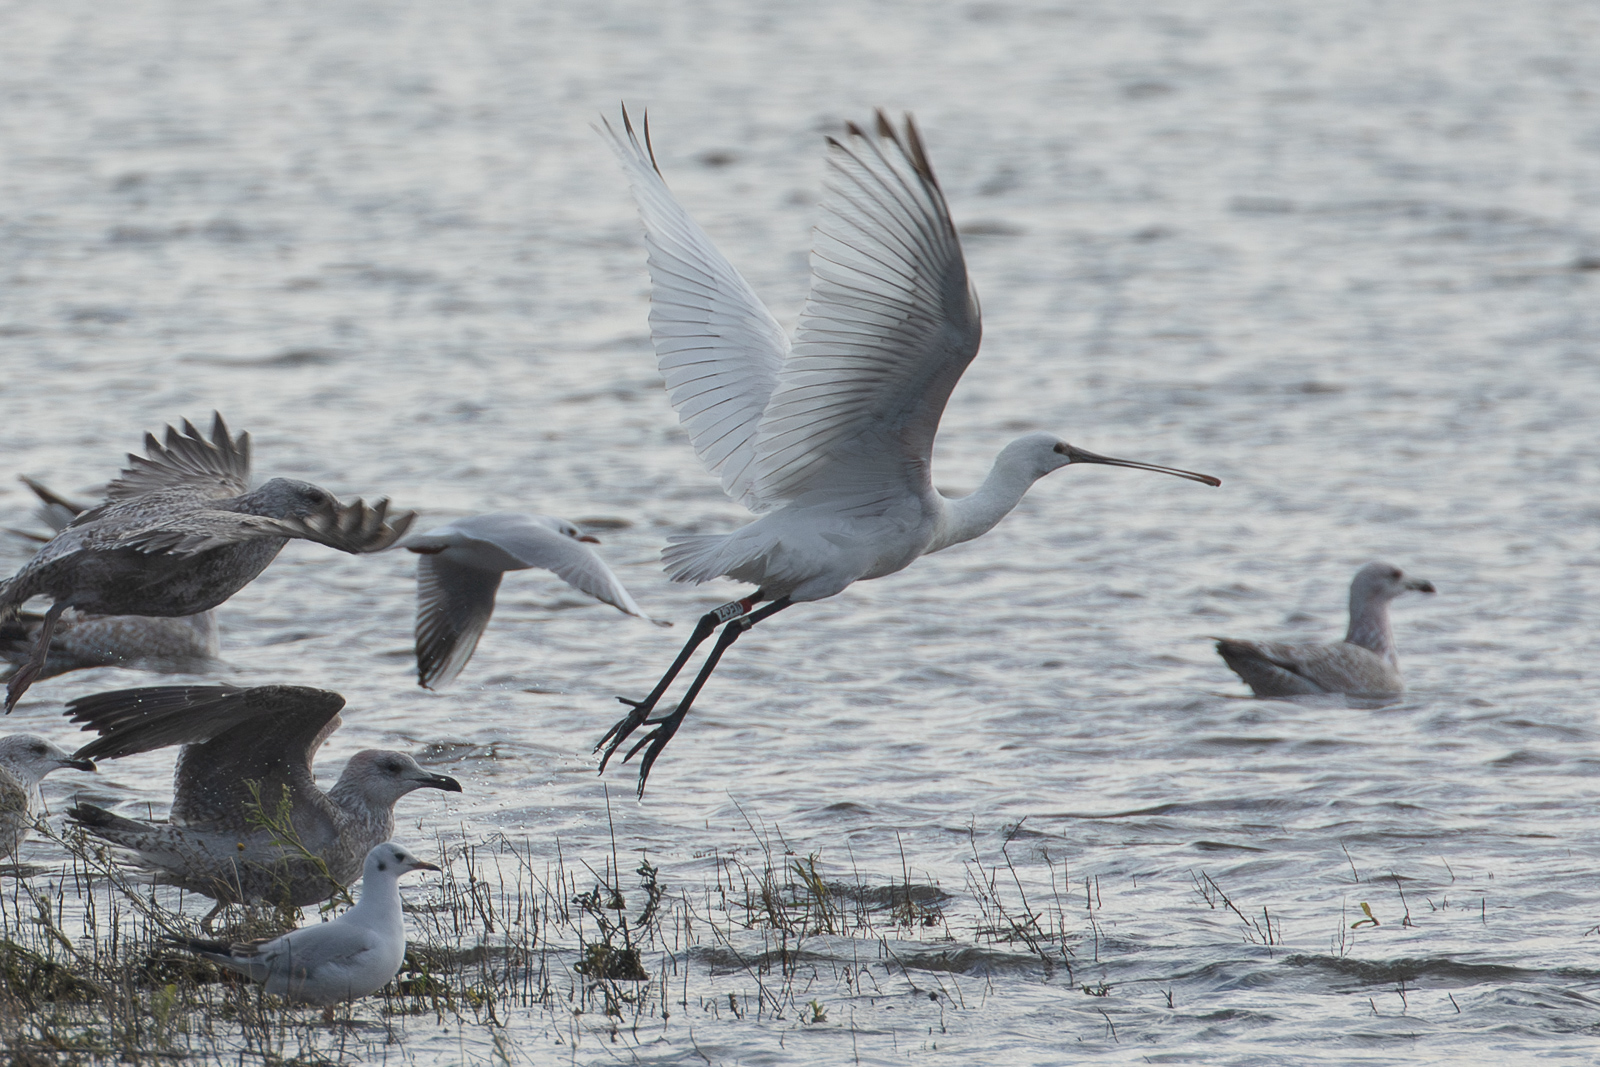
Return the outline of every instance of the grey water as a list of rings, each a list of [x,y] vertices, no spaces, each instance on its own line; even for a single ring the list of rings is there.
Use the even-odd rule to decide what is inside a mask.
[[[350,699],[325,765],[367,746],[426,752],[467,791],[401,802],[400,841],[524,836],[537,856],[647,852],[671,889],[700,893],[719,857],[753,847],[752,821],[848,881],[933,884],[950,894],[951,927],[908,936],[871,990],[820,980],[827,1023],[691,1011],[647,1032],[523,1015],[492,1029],[405,1021],[396,1062],[516,1062],[1326,1063],[1592,1062],[1600,1035],[1600,701],[1591,677],[1600,607],[1600,9],[1580,1],[903,3],[184,3],[19,0],[4,7],[0,83],[0,519],[20,526],[33,501],[10,471],[89,498],[146,430],[217,409],[253,436],[257,470],[424,510],[426,520],[506,509],[604,521],[602,552],[664,631],[592,603],[535,573],[508,575],[493,624],[458,686],[434,695],[412,681],[412,563],[404,552],[358,559],[300,543],[219,611],[230,682],[315,684]],[[1220,491],[1139,472],[1073,468],[1046,479],[991,535],[776,618],[739,642],[635,802],[630,767],[597,779],[591,745],[669,661],[695,617],[741,587],[672,587],[655,558],[671,532],[729,530],[746,518],[698,466],[653,369],[641,235],[622,176],[590,125],[622,102],[648,109],[665,178],[786,324],[798,317],[825,136],[881,107],[915,112],[964,239],[986,326],[983,349],[952,398],[935,450],[936,484],[966,492],[1009,438],[1042,428],[1095,451],[1218,474]],[[1337,639],[1350,575],[1378,558],[1440,589],[1393,606],[1408,694],[1387,707],[1249,700],[1207,638]],[[1074,917],[1072,975],[1004,945],[974,951],[971,871],[1009,858],[1036,902],[1058,888]],[[46,796],[162,806],[171,756],[157,753],[108,764],[92,787],[52,776]],[[59,709],[72,696],[161,679],[105,669],[39,682],[6,725],[73,742]],[[7,540],[0,563],[14,570],[27,548]]]

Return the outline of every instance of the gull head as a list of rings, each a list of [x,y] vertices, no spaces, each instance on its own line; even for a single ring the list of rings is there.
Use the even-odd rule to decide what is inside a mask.
[[[580,542],[597,544],[601,542],[598,538],[584,533],[575,525],[565,520],[540,516],[535,519],[559,534]]]
[[[337,497],[314,484],[287,478],[273,478],[249,494],[252,512],[274,518],[304,518],[338,505]]]
[[[1426,580],[1407,578],[1399,568],[1387,563],[1375,562],[1366,565],[1355,575],[1351,585],[1351,602],[1353,608],[1368,602],[1391,600],[1408,591],[1414,591],[1431,594],[1436,592],[1434,585]]]
[[[417,789],[432,788],[450,792],[462,792],[462,787],[456,779],[427,771],[409,755],[399,752],[369,749],[360,751],[350,758],[335,789],[341,793],[352,786],[371,806],[390,809],[400,798]]]
[[[44,738],[29,734],[0,736],[0,765],[25,785],[31,788],[52,771],[66,767],[92,772],[97,769],[91,760],[76,758]]]
[[[381,878],[396,880],[405,873],[416,870],[440,871],[439,867],[418,858],[401,845],[393,842],[386,842],[373,847],[366,856],[363,875],[365,885]]]

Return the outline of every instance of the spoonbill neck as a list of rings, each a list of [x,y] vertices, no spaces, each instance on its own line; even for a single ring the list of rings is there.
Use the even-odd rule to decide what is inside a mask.
[[[1017,461],[1003,451],[981,485],[969,495],[955,499],[939,497],[942,507],[932,540],[923,554],[929,553],[982,536],[996,525],[1015,508],[1032,485],[1046,472]]]

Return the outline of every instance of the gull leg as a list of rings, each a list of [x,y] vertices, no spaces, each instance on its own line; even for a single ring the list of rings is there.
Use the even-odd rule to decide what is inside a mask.
[[[649,715],[695,650],[721,624],[747,614],[762,597],[759,590],[750,597],[723,604],[702,616],[678,656],[652,690],[643,700],[635,702],[626,698],[618,699],[632,708],[629,714],[614,724],[596,745],[594,752],[606,748],[597,773],[603,773],[611,757],[631,733],[648,720]]]
[[[44,616],[36,638],[35,646],[28,660],[14,671],[8,682],[4,710],[5,714],[9,714],[17,702],[43,670],[47,662],[49,645],[57,622],[67,605],[63,602],[58,602],[49,609]]]
[[[219,900],[211,910],[200,921],[201,930],[208,934],[214,934],[213,922],[229,906],[227,900]]]
[[[643,748],[649,746],[641,765],[637,795],[642,798],[647,778],[656,759],[674,735],[726,650],[744,633],[758,623],[791,605],[791,601],[785,596],[757,612],[730,622],[726,625],[698,674],[680,702],[671,713],[651,723],[655,728],[631,748],[623,759],[626,763]]]

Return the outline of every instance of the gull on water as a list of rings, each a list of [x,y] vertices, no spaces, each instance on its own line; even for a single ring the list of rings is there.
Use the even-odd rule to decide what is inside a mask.
[[[355,905],[332,921],[305,926],[275,938],[233,943],[185,938],[162,939],[262,984],[266,992],[294,1001],[331,1009],[333,1004],[370,995],[393,979],[403,964],[407,942],[398,882],[403,874],[417,870],[440,871],[438,866],[421,860],[393,841],[377,844],[365,855],[361,896]]]
[[[79,758],[110,759],[180,744],[170,818],[166,824],[129,819],[83,802],[67,813],[91,834],[128,851],[157,881],[205,894],[218,902],[208,921],[230,903],[257,901],[303,906],[326,900],[357,876],[369,849],[393,835],[395,802],[420,787],[460,793],[456,779],[428,772],[405,753],[368,749],[353,754],[333,788],[326,793],[315,784],[311,763],[318,748],[338,727],[344,699],[336,693],[301,686],[271,685],[248,688],[214,685],[148,687],[95,694],[70,701],[67,714],[101,736],[75,753]],[[262,826],[264,814],[278,825]]]
[[[68,609],[54,627],[40,679],[86,668],[112,666],[168,673],[204,673],[220,667],[220,648],[215,611],[210,610],[188,616],[160,617],[85,614]],[[24,612],[14,619],[0,624],[0,658],[12,662],[14,671],[32,655],[44,617],[42,613]],[[57,534],[88,506],[71,501],[28,477],[21,478],[42,501],[34,514]],[[15,530],[16,535],[43,544],[52,538]],[[0,674],[0,681],[9,677],[10,671]]]
[[[1257,697],[1280,697],[1321,694],[1390,695],[1404,691],[1389,613],[1389,602],[1409,590],[1433,594],[1436,589],[1430,581],[1406,578],[1398,567],[1376,561],[1361,568],[1352,580],[1349,597],[1350,624],[1345,639],[1330,644],[1290,644],[1217,638],[1217,650],[1228,666],[1249,685]]]
[[[71,755],[44,738],[29,734],[0,736],[0,860],[13,855],[44,809],[39,783],[45,776],[64,767],[93,772],[96,768],[91,760]]]
[[[642,144],[623,111],[623,134],[604,126],[625,170],[644,225],[651,285],[650,330],[670,399],[699,457],[728,494],[760,517],[730,534],[677,536],[662,555],[673,580],[698,584],[723,575],[758,587],[752,594],[706,613],[665,675],[600,741],[601,769],[639,726],[655,727],[623,757],[648,749],[640,767],[639,789],[726,649],[747,629],[795,603],[832,597],[856,581],[896,573],[921,556],[982,536],[1014,509],[1035,480],[1072,463],[1149,469],[1217,486],[1211,476],[1097,455],[1043,432],[1007,444],[981,486],[969,496],[949,500],[934,488],[930,474],[932,445],[946,401],[980,346],[980,317],[957,233],[916,127],[909,117],[898,132],[880,111],[872,133],[850,124],[843,140],[828,139],[828,180],[811,254],[811,287],[793,346],[756,294],[668,190],[653,157],[647,124]],[[670,713],[648,718],[694,650],[720,625],[724,627],[695,679]]]
[[[493,612],[496,594],[504,572],[534,568],[549,570],[573,587],[630,615],[668,626],[646,616],[615,575],[587,544],[600,542],[559,518],[511,513],[496,513],[460,519],[401,541],[401,546],[419,554],[416,628],[415,633],[419,686],[438,689],[453,680],[470,660]]]
[[[415,513],[388,514],[387,498],[369,506],[359,499],[344,505],[319,486],[277,477],[250,491],[249,434],[232,437],[217,413],[209,441],[186,420],[183,434],[168,426],[165,444],[146,434],[147,457],[128,456],[130,466],[108,486],[106,501],[76,517],[11,578],[0,584],[0,623],[15,616],[30,597],[43,594],[54,601],[41,620],[31,656],[9,679],[4,710],[8,713],[44,668],[54,625],[67,608],[102,615],[186,616],[214,608],[255,578],[292,538],[304,538],[350,553],[376,552],[391,546],[410,526]]]

